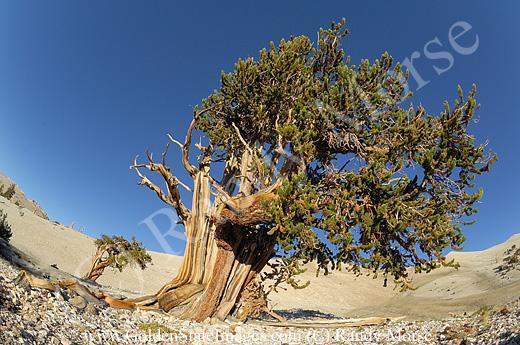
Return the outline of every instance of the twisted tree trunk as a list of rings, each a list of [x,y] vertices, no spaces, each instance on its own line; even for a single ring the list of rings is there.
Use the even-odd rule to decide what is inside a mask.
[[[254,227],[266,218],[260,202],[274,197],[273,192],[260,192],[246,197],[234,198],[226,203],[217,199],[211,205],[210,192],[210,184],[206,175],[202,172],[198,172],[194,179],[193,199],[190,220],[186,224],[186,232],[187,242],[183,261],[176,277],[157,292],[157,298],[160,309],[171,311],[181,317],[201,321],[214,316],[222,320],[232,312],[241,292],[273,255],[274,244],[265,233],[259,231]]]
[[[258,157],[261,147],[251,147],[241,138],[246,148],[238,160],[232,153],[227,157],[225,170],[220,182],[215,181],[209,173],[212,160],[212,147],[196,146],[202,153],[198,161],[198,167],[193,166],[189,160],[189,153],[192,133],[200,116],[209,109],[203,109],[194,115],[183,144],[170,137],[171,142],[178,144],[182,150],[182,164],[193,180],[193,190],[178,180],[166,165],[165,158],[169,143],[162,155],[162,163],[155,163],[147,151],[148,163],[139,165],[136,158],[130,168],[135,169],[141,180],[138,184],[146,186],[156,193],[160,199],[174,208],[184,226],[187,240],[183,261],[176,277],[166,284],[153,296],[148,296],[131,301],[137,305],[149,306],[156,302],[161,309],[187,319],[202,321],[209,317],[223,319],[233,311],[243,291],[264,267],[274,253],[274,241],[259,226],[269,222],[262,203],[276,198],[276,190],[281,184],[283,177],[276,176],[276,182],[271,185],[275,168],[260,179],[254,174],[265,169]],[[144,168],[162,175],[168,188],[166,193],[138,170]],[[192,193],[191,210],[186,207],[180,197],[179,186],[183,186]],[[268,187],[260,190],[254,184],[258,182]],[[273,162],[273,167],[277,167],[279,152]],[[240,187],[235,195],[235,189],[237,182]],[[280,141],[277,150],[284,148]],[[213,201],[211,187],[215,191]]]
[[[105,250],[102,250],[98,249],[92,260],[92,262],[88,271],[82,278],[90,280],[95,282],[103,273],[105,269],[109,266],[109,263],[105,260],[102,259],[104,251]]]

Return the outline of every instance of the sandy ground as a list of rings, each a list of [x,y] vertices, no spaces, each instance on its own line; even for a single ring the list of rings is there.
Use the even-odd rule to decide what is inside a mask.
[[[503,243],[480,252],[464,252],[450,253],[448,258],[454,258],[462,265],[458,270],[443,268],[428,274],[414,276],[414,283],[416,290],[403,293],[394,290],[392,284],[384,289],[382,280],[364,276],[357,277],[352,273],[341,271],[325,276],[315,277],[315,268],[310,265],[308,271],[300,276],[301,281],[311,281],[310,286],[302,290],[287,289],[271,296],[273,305],[276,310],[299,310],[311,315],[334,314],[338,316],[369,316],[379,315],[392,316],[403,315],[416,319],[438,318],[475,311],[483,306],[503,304],[520,297],[520,269],[513,270],[503,276],[496,272],[496,268],[501,264],[504,251],[514,245],[520,246],[520,233]],[[0,209],[7,213],[7,218],[13,229],[12,245],[32,258],[33,262],[43,268],[55,264],[63,271],[78,276],[85,272],[95,250],[92,238],[75,230],[42,218],[27,209],[14,204],[0,196]],[[107,285],[138,294],[154,293],[166,282],[174,277],[182,259],[181,257],[150,251],[154,264],[142,272],[140,269],[127,269],[121,273],[109,270],[97,281],[101,284]]]

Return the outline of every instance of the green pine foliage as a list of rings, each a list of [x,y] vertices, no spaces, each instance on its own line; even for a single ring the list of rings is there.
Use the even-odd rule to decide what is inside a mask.
[[[478,210],[474,206],[484,193],[474,185],[475,178],[488,170],[496,156],[488,151],[485,145],[477,143],[469,131],[474,122],[477,106],[475,85],[467,94],[458,86],[458,97],[452,102],[446,102],[440,115],[431,113],[421,105],[414,105],[406,86],[408,74],[387,52],[373,62],[364,59],[359,65],[352,65],[340,43],[348,33],[343,20],[327,29],[320,29],[316,45],[306,36],[291,37],[260,51],[259,58],[239,59],[231,73],[222,73],[220,88],[203,100],[198,110],[205,109],[196,127],[210,138],[205,155],[216,161],[239,160],[247,148],[244,142],[255,151],[260,164],[253,164],[251,168],[257,191],[279,180],[284,183],[277,191],[278,199],[264,204],[273,221],[260,227],[274,237],[285,256],[305,261],[316,260],[325,271],[345,265],[358,273],[363,267],[376,275],[380,272],[397,280],[407,278],[407,267],[413,266],[417,272],[429,271],[442,265],[453,266],[457,264],[444,260],[443,249],[450,248],[459,249],[465,240],[461,227],[472,222],[471,216]]]
[[[11,227],[6,220],[7,216],[1,209],[0,211],[0,238],[1,238],[7,242],[9,242],[11,237],[12,237],[12,232]]]
[[[144,270],[152,260],[150,256],[142,246],[142,242],[137,242],[133,237],[131,242],[125,239],[121,236],[111,236],[103,235],[98,239],[96,239],[95,244],[99,253],[102,253],[102,262],[107,264],[107,266],[121,271],[129,265],[132,266],[136,266]]]

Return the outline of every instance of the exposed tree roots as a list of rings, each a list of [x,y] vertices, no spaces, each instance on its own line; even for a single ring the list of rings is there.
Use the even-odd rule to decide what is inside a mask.
[[[148,305],[157,303],[157,298],[154,296],[144,296],[136,299],[120,300],[103,291],[94,291],[82,284],[77,279],[67,279],[52,281],[35,277],[26,271],[21,271],[14,281],[18,285],[30,288],[37,288],[52,291],[56,291],[60,288],[70,290],[82,297],[89,303],[100,305],[107,305],[113,308],[128,309],[156,310],[160,308],[156,305]],[[265,326],[307,328],[326,328],[359,327],[371,325],[378,325],[393,321],[399,320],[405,317],[390,318],[386,317],[374,317],[362,319],[308,321],[290,322],[270,309],[265,300],[255,292],[256,284],[252,284],[251,288],[247,288],[241,297],[242,316],[259,316],[259,312],[265,312],[278,320],[278,322],[250,321],[251,323],[258,324]],[[179,296],[178,300],[189,300],[187,296],[199,293],[203,287],[194,285],[184,285],[175,291]]]

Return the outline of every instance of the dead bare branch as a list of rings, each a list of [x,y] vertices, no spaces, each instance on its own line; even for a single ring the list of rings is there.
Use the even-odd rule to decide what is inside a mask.
[[[186,137],[185,142],[182,146],[182,158],[183,164],[188,173],[193,177],[197,173],[197,168],[189,162],[189,151],[191,144],[192,134],[198,122],[201,115],[208,111],[212,109],[212,107],[208,107],[210,108],[205,108],[198,111],[195,115],[188,128]]]
[[[183,144],[179,141],[173,138],[172,135],[168,134],[167,135],[171,142],[172,142],[178,145],[181,149],[183,148]]]
[[[134,165],[130,166],[130,169],[134,169],[142,180],[137,184],[146,186],[157,194],[162,201],[174,207],[181,221],[186,221],[190,216],[190,211],[184,204],[181,199],[178,187],[179,184],[190,191],[189,187],[181,183],[170,171],[164,164],[155,163],[153,160],[153,156],[147,152],[147,155],[149,162],[148,164],[137,164],[137,156],[134,160]],[[165,181],[168,189],[168,195],[160,188],[156,185],[139,170],[139,168],[145,168],[151,171],[159,173]]]

